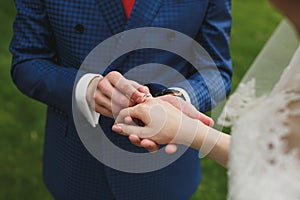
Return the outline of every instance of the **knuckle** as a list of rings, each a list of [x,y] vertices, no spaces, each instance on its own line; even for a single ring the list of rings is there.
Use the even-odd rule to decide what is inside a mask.
[[[115,71],[112,71],[108,73],[107,76],[107,77],[112,78],[117,78],[122,76],[119,72]]]
[[[130,96],[131,99],[135,100],[140,97],[140,93],[137,91],[136,91],[132,92],[132,94]]]
[[[101,93],[99,92],[95,92],[93,95],[93,100],[96,101],[97,100],[98,102],[101,98]]]
[[[124,83],[120,85],[120,89],[125,92],[129,91],[131,87],[131,85],[127,83]]]
[[[140,85],[139,90],[142,90],[144,92],[148,92],[149,94],[150,91],[148,87],[146,86],[144,86]]]
[[[99,81],[98,86],[99,91],[100,90],[104,90],[105,88],[105,84],[106,86],[105,81]]]

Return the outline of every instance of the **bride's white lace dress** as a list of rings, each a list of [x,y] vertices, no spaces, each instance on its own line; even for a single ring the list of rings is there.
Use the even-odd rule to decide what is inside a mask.
[[[227,106],[227,112],[229,112],[229,120],[232,124],[232,137],[229,158],[229,183],[228,200],[300,200],[300,158],[299,154],[300,146],[300,48],[298,48],[290,64],[286,69],[274,88],[268,95],[255,99],[254,79],[239,87],[240,91],[235,93],[231,99],[232,104]],[[243,102],[237,103],[238,99]],[[235,101],[238,105],[233,105]]]

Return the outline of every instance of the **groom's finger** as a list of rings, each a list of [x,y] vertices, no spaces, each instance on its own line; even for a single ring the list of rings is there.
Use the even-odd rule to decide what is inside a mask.
[[[133,135],[137,135],[139,137],[141,137],[137,134],[142,130],[139,130],[143,127],[133,126],[135,125],[130,125],[119,123],[112,125],[112,129],[113,131],[126,136]]]
[[[132,144],[139,147],[142,147],[146,149],[150,152],[153,152],[158,150],[159,149],[159,145],[154,142],[154,141],[147,139],[140,139],[138,136],[134,135],[129,135],[129,139]]]
[[[136,146],[141,147],[141,143],[140,145],[141,141],[141,140],[138,136],[134,135],[129,135],[129,137],[128,137],[131,143]]]
[[[158,150],[160,146],[160,145],[149,139],[142,139],[140,143],[141,146],[145,148],[150,152],[154,152]]]
[[[140,99],[142,99],[142,97],[146,94],[142,92],[140,92],[140,90],[145,91],[144,90],[146,91],[146,88],[142,88],[144,87],[133,81],[127,79],[123,77],[124,78],[119,79],[117,83],[113,86],[118,89],[118,91],[126,96],[128,100],[130,100],[133,105],[135,104],[133,103],[142,103],[137,101]],[[138,89],[139,87],[140,89],[139,91]]]

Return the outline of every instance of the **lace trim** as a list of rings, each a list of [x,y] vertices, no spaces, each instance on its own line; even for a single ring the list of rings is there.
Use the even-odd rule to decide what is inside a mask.
[[[299,172],[300,168],[297,149],[292,149],[287,153],[287,141],[282,139],[285,136],[289,135],[291,131],[289,126],[285,124],[293,110],[287,109],[290,102],[299,101],[300,99],[299,93],[290,93],[282,92],[270,96],[254,106],[250,112],[249,111],[240,118],[232,130],[232,139],[230,151],[229,170],[230,181],[229,188],[228,199],[233,200],[264,200],[268,199],[277,200],[287,199],[292,200],[296,200],[300,199],[300,177]]]
[[[245,83],[241,83],[237,89],[234,94],[231,95],[229,99],[225,105],[221,114],[218,119],[217,123],[224,126],[228,127],[233,125],[243,113],[251,107],[258,99],[256,96],[255,85],[256,87],[256,82],[254,78],[251,79],[251,80]]]

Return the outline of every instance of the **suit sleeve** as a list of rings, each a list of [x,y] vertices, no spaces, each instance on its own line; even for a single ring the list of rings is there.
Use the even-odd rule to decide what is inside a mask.
[[[72,96],[73,86],[77,73],[76,69],[58,65],[55,61],[56,54],[55,47],[55,41],[42,1],[38,0],[15,0],[15,4],[17,9],[17,15],[13,27],[14,35],[10,45],[10,50],[13,56],[11,74],[14,82],[21,91],[28,96],[68,114],[70,114],[72,110]]]
[[[230,93],[231,85],[232,65],[229,46],[229,41],[231,25],[231,0],[211,0],[208,5],[206,16],[203,22],[202,27],[196,39],[200,44],[210,55],[216,67],[206,67],[198,73],[196,72],[192,73],[190,77],[188,77],[188,81],[192,88],[182,86],[189,94],[193,105],[195,105],[200,111],[205,112],[213,108]]]

